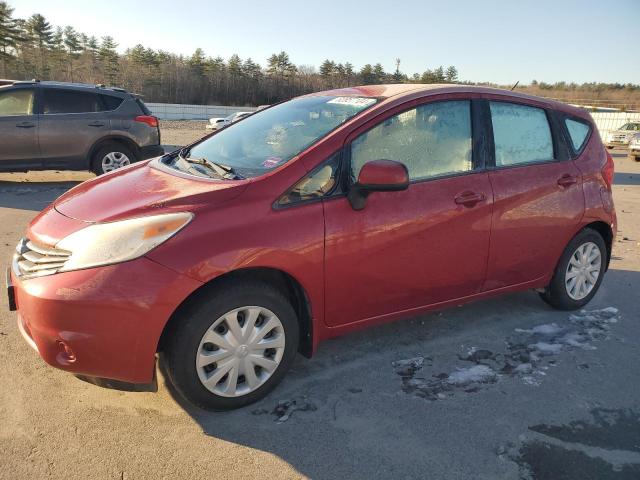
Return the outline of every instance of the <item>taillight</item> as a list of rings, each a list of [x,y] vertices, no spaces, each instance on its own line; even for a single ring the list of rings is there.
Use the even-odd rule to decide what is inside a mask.
[[[606,152],[607,160],[601,171],[603,177],[608,189],[611,190],[613,182],[614,176],[614,162],[613,158],[609,152]]]
[[[137,122],[139,122],[144,123],[151,127],[155,128],[158,127],[158,120],[155,116],[141,115],[143,116],[138,116],[133,119]]]

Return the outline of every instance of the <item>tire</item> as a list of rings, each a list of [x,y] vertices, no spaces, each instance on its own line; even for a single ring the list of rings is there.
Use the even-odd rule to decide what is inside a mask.
[[[608,261],[605,241],[598,232],[590,228],[586,228],[577,234],[569,243],[565,249],[559,261],[549,286],[540,294],[543,300],[553,307],[560,310],[576,310],[587,304],[597,292],[602,282]],[[574,255],[579,247],[584,247],[589,253],[589,257],[594,255],[597,247],[600,262],[596,281],[592,280],[593,276],[587,272],[581,274],[576,265],[572,264],[572,273],[569,272],[569,265],[572,260],[579,263],[580,254],[574,259]],[[580,277],[583,275],[591,280],[591,288],[585,280],[585,296],[580,296],[579,291]],[[567,276],[573,274],[577,280],[577,289],[570,293],[572,284],[567,285]],[[588,268],[595,268],[591,264],[587,262]]]
[[[138,159],[136,155],[126,146],[119,142],[111,141],[105,143],[99,147],[93,155],[91,161],[91,170],[98,176],[124,166],[128,165],[137,161]],[[113,168],[109,168],[105,158],[111,158],[112,162],[115,164]]]
[[[281,381],[293,362],[298,349],[299,335],[298,319],[291,304],[280,291],[263,283],[242,281],[217,289],[210,295],[204,295],[187,307],[175,318],[160,359],[167,378],[177,392],[190,403],[205,410],[218,411],[237,409],[255,402],[265,396]],[[244,340],[229,348],[219,347],[207,341],[222,343],[217,340],[221,335],[226,339],[233,335],[233,328],[228,328],[229,319],[236,319],[243,330],[248,327],[252,314],[249,309],[262,309],[254,324],[263,326],[252,329],[258,334],[272,325],[276,325],[261,342],[268,341],[272,344],[284,341],[284,348],[260,350]],[[237,379],[235,394],[225,394],[222,390],[231,388],[231,378]],[[271,373],[262,366],[266,359],[270,369],[269,359],[278,364]],[[206,355],[228,356],[217,359],[218,363],[207,364]],[[252,389],[250,385],[248,364],[253,372],[252,380],[262,382]],[[235,362],[235,372],[226,368]],[[205,386],[205,379],[213,382]],[[202,365],[195,364],[204,358]],[[268,315],[273,314],[277,321]],[[225,371],[229,373],[220,377]]]

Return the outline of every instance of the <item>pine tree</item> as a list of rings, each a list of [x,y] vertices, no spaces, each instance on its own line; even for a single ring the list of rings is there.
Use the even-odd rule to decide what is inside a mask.
[[[458,72],[455,66],[449,66],[446,71],[445,74],[445,79],[447,83],[456,83],[458,80]]]
[[[375,78],[375,83],[384,83],[386,75],[382,66],[379,62],[373,67],[373,74]]]
[[[198,76],[202,76],[204,73],[205,60],[205,56],[204,52],[201,48],[197,48],[192,55],[188,61],[188,64],[192,73]]]
[[[38,51],[39,67],[36,73],[38,77],[47,77],[49,72],[49,66],[47,61],[48,55],[48,50],[52,45],[54,35],[51,24],[46,21],[45,17],[40,14],[33,14],[27,21],[25,26],[30,40],[36,45]]]
[[[119,73],[119,57],[116,50],[117,44],[111,36],[104,36],[98,51],[98,57],[100,61],[104,78],[107,83],[114,86],[117,82],[117,78]]]
[[[331,61],[332,60],[326,59],[321,65],[319,69],[320,74],[324,77],[328,77],[336,73],[336,66],[335,62]]]
[[[367,64],[362,67],[359,73],[359,75],[363,84],[372,84],[376,82],[376,76],[373,68],[371,64]]]
[[[0,8],[0,76],[5,77],[6,62],[15,58],[14,51],[17,47],[19,42],[23,40],[18,27],[14,19],[12,18],[13,10],[5,1],[0,1]]]

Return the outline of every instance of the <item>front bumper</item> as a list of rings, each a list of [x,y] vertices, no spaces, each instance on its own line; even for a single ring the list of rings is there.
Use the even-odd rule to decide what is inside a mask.
[[[143,256],[135,260],[115,265],[62,273],[23,280],[11,272],[11,281],[18,313],[19,328],[29,344],[36,349],[45,362],[53,366],[76,374],[131,383],[153,383],[155,371],[155,355],[162,330],[176,308],[200,283],[179,274]]]

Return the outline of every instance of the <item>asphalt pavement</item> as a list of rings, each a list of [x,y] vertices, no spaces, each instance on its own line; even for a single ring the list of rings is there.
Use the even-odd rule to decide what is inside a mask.
[[[640,164],[617,152],[614,196],[620,224],[610,269],[600,290],[584,312],[570,313],[551,310],[534,292],[517,293],[382,326],[323,343],[313,360],[298,357],[291,372],[275,391],[254,406],[228,413],[207,413],[178,401],[160,376],[158,393],[125,393],[96,387],[46,365],[22,339],[4,295],[0,295],[0,479],[65,478],[134,479],[185,478],[444,479],[639,479],[640,471]],[[4,268],[29,221],[50,201],[91,174],[55,172],[0,175],[0,262]]]

